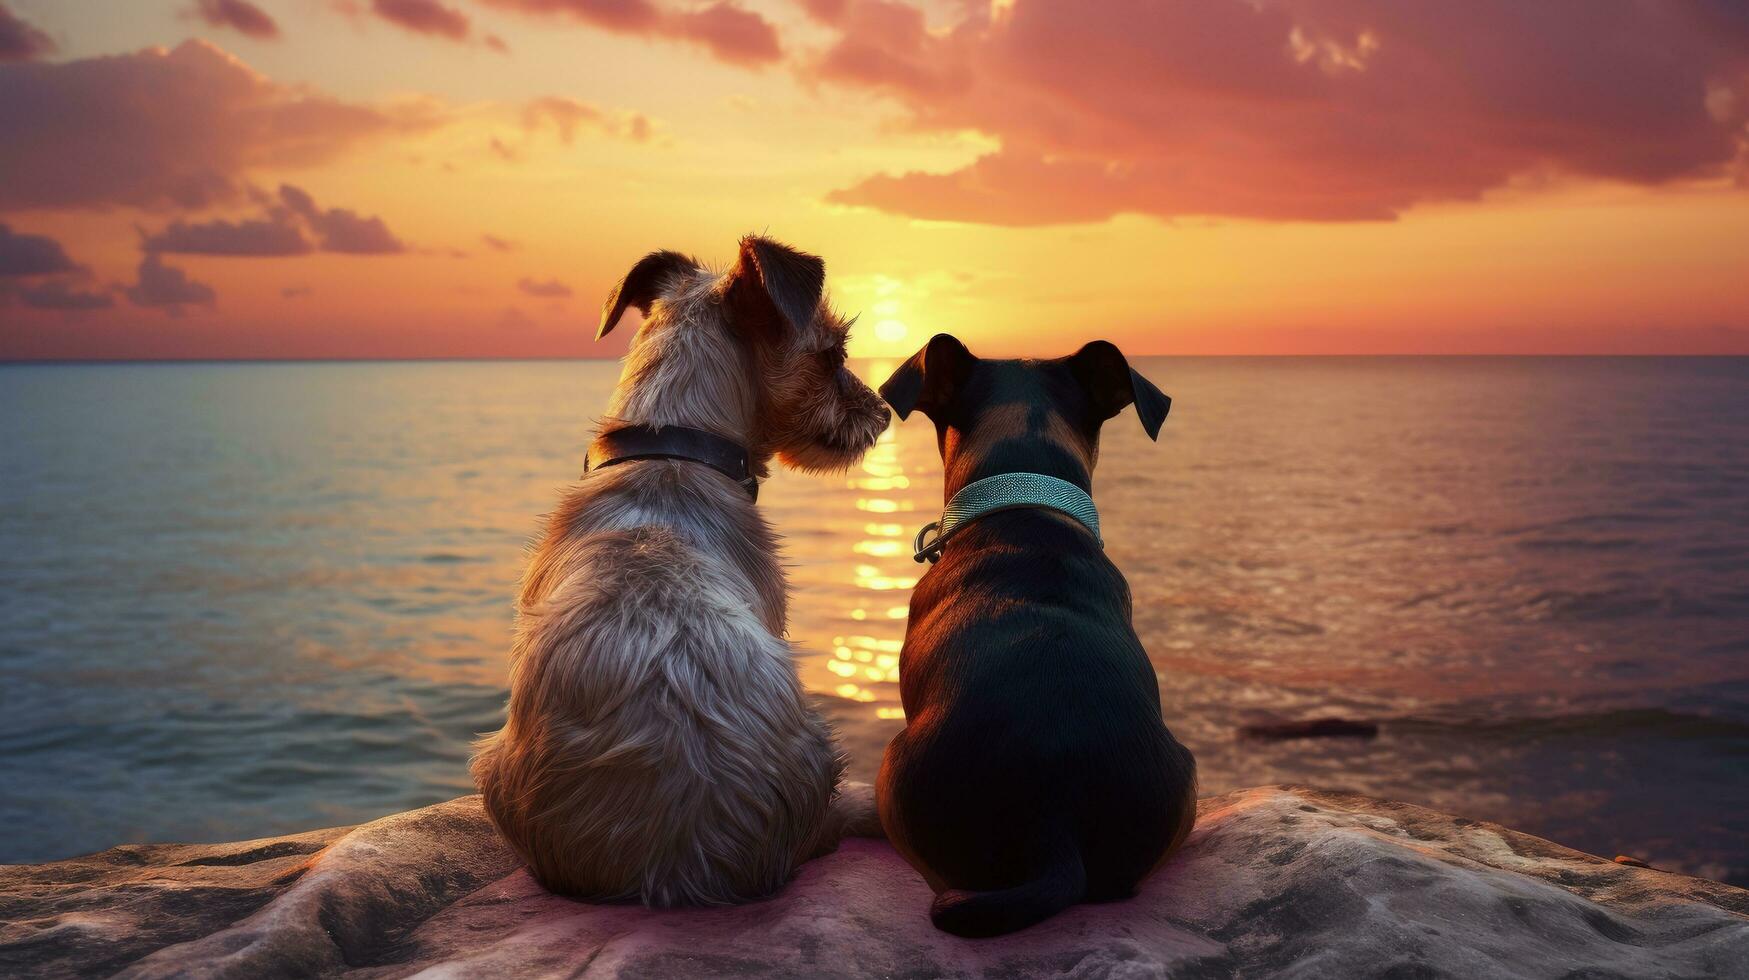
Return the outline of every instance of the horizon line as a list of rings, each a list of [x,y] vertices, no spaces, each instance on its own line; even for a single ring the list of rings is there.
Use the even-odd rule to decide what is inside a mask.
[[[0,367],[56,365],[76,366],[81,365],[276,364],[407,363],[523,363],[620,361],[624,355],[584,356],[483,356],[312,357],[184,357],[104,358],[49,357],[43,358],[0,358]],[[1312,352],[1308,353],[1149,353],[1128,355],[1138,358],[1229,359],[1400,359],[1433,358],[1505,359],[1515,358],[1574,359],[1749,359],[1749,353],[1545,352],[1360,352],[1339,353]],[[866,361],[903,358],[906,354],[852,356],[849,361]]]

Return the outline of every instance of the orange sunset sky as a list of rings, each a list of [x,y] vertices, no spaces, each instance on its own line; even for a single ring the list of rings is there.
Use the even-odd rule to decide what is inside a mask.
[[[0,0],[0,358],[489,357],[617,355],[632,331],[590,341],[605,291],[646,250],[669,247],[726,263],[740,234],[763,231],[825,256],[836,305],[861,315],[852,352],[876,357],[909,352],[935,331],[954,331],[982,354],[1060,354],[1097,335],[1148,353],[1749,353],[1749,4],[1736,0],[1152,0],[945,0]]]

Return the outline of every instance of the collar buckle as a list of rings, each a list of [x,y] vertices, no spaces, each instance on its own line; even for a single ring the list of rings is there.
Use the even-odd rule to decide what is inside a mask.
[[[941,522],[935,521],[927,524],[919,530],[913,541],[914,559],[917,563],[935,564],[939,559],[941,550],[945,542],[941,533]],[[925,543],[926,536],[932,531],[936,532],[934,538]]]

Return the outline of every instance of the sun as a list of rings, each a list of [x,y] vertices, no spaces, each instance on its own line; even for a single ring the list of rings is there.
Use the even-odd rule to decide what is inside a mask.
[[[874,326],[874,335],[877,340],[886,343],[896,343],[904,340],[909,332],[908,327],[902,322],[896,319],[884,319],[877,322]]]

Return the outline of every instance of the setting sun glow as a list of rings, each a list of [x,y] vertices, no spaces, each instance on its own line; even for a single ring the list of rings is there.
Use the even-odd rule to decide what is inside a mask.
[[[865,0],[733,0],[695,18],[682,0],[430,0],[401,4],[268,0],[204,5],[6,0],[0,63],[0,358],[220,358],[616,356],[629,331],[592,341],[600,300],[640,254],[671,247],[721,265],[744,233],[764,232],[825,256],[835,305],[858,317],[853,354],[898,358],[939,330],[960,334],[981,353],[1060,353],[1099,335],[1138,353],[1728,352],[1749,350],[1749,34],[1720,8],[1681,4],[1421,6],[1320,0],[1268,3]]]

